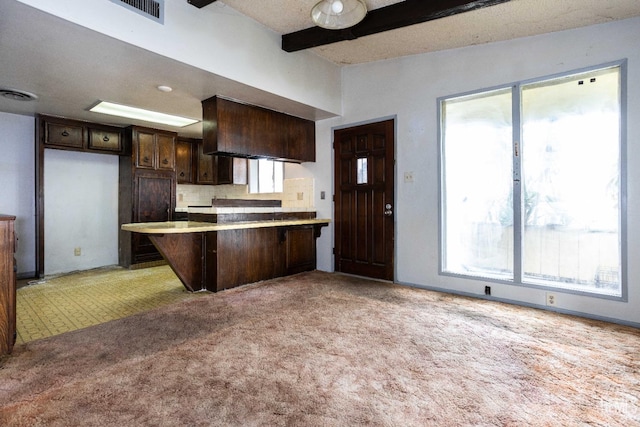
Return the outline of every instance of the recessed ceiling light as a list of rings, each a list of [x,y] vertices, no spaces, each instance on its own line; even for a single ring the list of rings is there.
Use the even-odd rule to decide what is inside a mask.
[[[179,127],[187,126],[198,122],[199,120],[192,119],[153,111],[104,101],[100,101],[97,105],[89,109],[89,111],[116,116],[156,123]]]

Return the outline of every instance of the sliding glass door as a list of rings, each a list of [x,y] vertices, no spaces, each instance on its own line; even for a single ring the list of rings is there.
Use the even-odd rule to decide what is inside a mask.
[[[522,161],[525,216],[523,242],[523,281],[553,285],[559,283],[565,287],[615,293],[619,292],[621,272],[620,233],[620,68],[611,68],[578,75],[522,86]]]
[[[623,258],[624,184],[621,129],[622,115],[622,64],[463,96],[441,99],[441,268],[443,273],[507,281],[526,285],[550,287],[617,297],[622,296]]]

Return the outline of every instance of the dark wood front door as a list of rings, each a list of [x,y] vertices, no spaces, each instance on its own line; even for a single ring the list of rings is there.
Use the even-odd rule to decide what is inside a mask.
[[[394,119],[334,131],[335,163],[335,249],[335,271],[387,280],[394,280]]]

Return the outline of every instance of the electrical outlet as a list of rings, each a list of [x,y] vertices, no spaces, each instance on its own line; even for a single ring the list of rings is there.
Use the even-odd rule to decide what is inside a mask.
[[[556,298],[555,294],[551,293],[546,293],[546,305],[549,306],[556,306]]]
[[[406,183],[410,183],[414,182],[414,179],[413,172],[411,171],[404,173],[404,182]]]
[[[297,200],[303,200],[304,196],[304,193],[302,192],[297,192]]]
[[[76,247],[74,250],[74,256],[81,256],[81,249],[80,247]]]

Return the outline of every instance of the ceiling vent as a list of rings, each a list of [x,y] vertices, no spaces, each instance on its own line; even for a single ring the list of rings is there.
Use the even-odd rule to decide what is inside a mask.
[[[162,24],[164,23],[164,0],[111,0],[111,2],[118,4],[139,14]]]
[[[13,100],[20,101],[32,101],[38,98],[35,94],[24,91],[14,89],[6,88],[0,88],[0,96]]]

